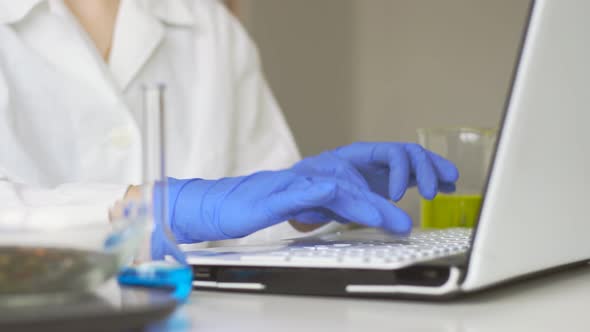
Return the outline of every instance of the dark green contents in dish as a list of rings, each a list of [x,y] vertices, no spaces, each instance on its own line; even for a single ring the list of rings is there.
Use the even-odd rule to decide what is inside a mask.
[[[0,295],[31,294],[65,292],[85,290],[103,281],[113,275],[118,267],[116,255],[98,252],[74,249],[38,247],[0,246]]]

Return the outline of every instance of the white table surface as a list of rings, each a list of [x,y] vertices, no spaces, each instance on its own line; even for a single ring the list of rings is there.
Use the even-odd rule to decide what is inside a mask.
[[[164,330],[169,331],[251,331],[255,332],[276,331],[430,331],[544,331],[560,332],[569,331],[590,331],[590,265],[577,269],[497,288],[493,290],[450,301],[436,303],[401,300],[380,300],[298,296],[258,295],[204,291],[193,292],[189,302],[181,308]]]

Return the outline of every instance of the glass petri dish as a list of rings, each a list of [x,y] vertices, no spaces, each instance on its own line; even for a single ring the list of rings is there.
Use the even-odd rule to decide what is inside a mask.
[[[148,216],[133,216],[110,221],[106,219],[82,219],[78,222],[59,222],[65,211],[54,208],[35,215],[25,214],[21,211],[9,211],[3,210],[0,216],[0,307],[38,304],[46,302],[63,302],[89,292],[107,280],[115,276],[122,267],[131,261],[146,233]]]

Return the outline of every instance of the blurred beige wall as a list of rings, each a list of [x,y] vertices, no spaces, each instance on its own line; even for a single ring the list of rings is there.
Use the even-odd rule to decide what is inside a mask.
[[[239,7],[240,15],[259,47],[265,71],[271,86],[286,115],[303,155],[314,154],[326,149],[352,142],[355,131],[354,124],[356,106],[356,76],[354,54],[356,40],[353,36],[356,32],[353,2],[348,0],[240,0]]]
[[[358,140],[416,140],[415,131],[417,127],[462,125],[492,127],[498,125],[528,6],[528,0],[239,0],[242,18],[260,49],[265,71],[279,102],[282,106],[303,154],[307,155]],[[416,218],[418,214],[418,202],[414,191],[400,204]]]
[[[500,117],[514,62],[529,1],[501,0],[366,0],[353,1],[356,7],[355,14],[358,18],[356,44],[359,57],[354,69],[357,95],[356,129],[355,138],[371,140],[414,140],[416,127],[468,125],[473,126],[497,126]]]

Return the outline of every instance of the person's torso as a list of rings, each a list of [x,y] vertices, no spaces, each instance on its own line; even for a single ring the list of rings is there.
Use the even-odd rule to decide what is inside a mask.
[[[141,154],[140,134],[136,119],[141,106],[141,84],[166,83],[167,158],[168,174],[175,177],[195,177],[214,178],[231,174],[233,151],[238,145],[232,132],[235,126],[234,75],[229,67],[228,52],[216,37],[213,24],[205,14],[196,24],[168,23],[135,7],[135,1],[122,1],[109,64],[105,64],[75,22],[43,8],[33,9],[28,18],[14,25],[0,25],[0,169],[0,173],[23,182],[47,186],[70,182],[138,183],[141,169]]]

